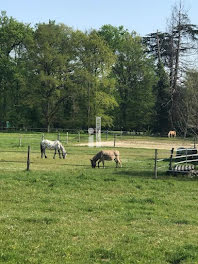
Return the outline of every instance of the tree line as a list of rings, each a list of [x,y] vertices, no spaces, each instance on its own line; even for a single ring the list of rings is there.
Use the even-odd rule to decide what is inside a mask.
[[[169,130],[175,129],[185,136],[190,133],[196,133],[198,126],[198,104],[196,95],[198,91],[197,83],[198,73],[193,60],[197,54],[197,41],[198,27],[190,23],[187,13],[181,3],[174,5],[166,32],[157,31],[142,37],[135,32],[130,32],[122,26],[117,27],[110,25],[104,25],[98,30],[93,29],[85,32],[80,31],[63,24],[58,24],[50,19],[48,23],[39,23],[32,27],[6,15],[5,11],[1,11],[0,22],[0,126],[5,127],[6,121],[9,121],[12,127],[19,128],[29,127],[33,128],[44,127],[50,131],[51,127],[62,128],[71,128],[86,129],[90,127],[95,127],[95,116],[102,116],[102,129],[141,130],[163,135]]]

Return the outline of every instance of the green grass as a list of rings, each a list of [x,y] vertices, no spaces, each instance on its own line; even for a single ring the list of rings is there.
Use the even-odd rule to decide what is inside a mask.
[[[176,264],[198,264],[198,216],[197,212],[198,206],[198,180],[185,177],[171,177],[164,174],[169,164],[163,163],[164,168],[160,170],[157,180],[153,178],[154,150],[140,149],[120,148],[121,158],[123,162],[123,168],[116,169],[114,163],[106,162],[105,169],[91,169],[89,159],[99,150],[95,148],[79,147],[71,144],[65,147],[69,153],[66,160],[53,159],[53,153],[48,152],[48,159],[41,160],[39,150],[40,134],[28,135],[31,140],[24,141],[21,147],[17,146],[18,134],[0,134],[0,212],[0,263],[54,263],[58,264],[67,263],[74,263],[81,264],[96,263],[127,264],[131,263]],[[30,172],[26,171],[27,144],[31,145],[31,156]],[[170,154],[166,151],[161,151],[165,156]]]

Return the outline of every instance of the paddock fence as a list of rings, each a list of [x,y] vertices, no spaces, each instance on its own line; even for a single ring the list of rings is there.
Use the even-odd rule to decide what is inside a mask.
[[[158,155],[158,151],[159,150],[155,149],[154,174],[156,179],[157,177],[158,171],[163,168],[163,169],[166,168],[166,172],[168,175],[173,174],[171,175],[186,174],[197,176],[198,172],[196,169],[196,167],[198,163],[198,153],[195,143],[193,148],[186,148],[182,147],[177,149],[172,148],[170,151],[170,156],[166,158],[159,158]],[[158,162],[159,163],[161,164],[159,166]]]
[[[99,149],[97,146],[93,147],[89,147],[89,135],[87,131],[77,130],[67,130],[61,131],[57,130],[52,133],[42,132],[44,131],[36,132],[32,132],[28,131],[24,132],[19,131],[11,133],[7,131],[0,132],[0,170],[5,168],[7,170],[9,166],[17,169],[16,164],[21,164],[20,168],[26,168],[27,163],[30,169],[36,165],[36,162],[43,162],[39,159],[40,155],[40,141],[45,138],[51,140],[55,140],[57,139],[61,141],[65,147],[69,156],[78,157],[82,150],[87,160],[87,163],[80,163],[80,165],[76,163],[70,163],[66,161],[66,166],[75,166],[90,167],[89,159],[96,154]],[[157,151],[154,149],[144,150],[137,147],[135,143],[144,138],[144,134],[131,131],[127,132],[119,131],[109,131],[103,130],[101,136],[101,141],[109,143],[106,148],[118,148],[121,152],[121,158],[123,162],[123,168],[127,170],[130,175],[130,170],[135,173],[143,173],[144,171],[148,172],[151,177],[157,178],[159,174],[165,174],[168,168],[170,159],[170,150],[158,149]],[[127,142],[129,141],[134,143],[132,147],[130,144],[126,147],[121,147],[116,143],[121,142]],[[27,151],[30,146],[29,161],[27,159],[28,155]],[[31,158],[36,156],[37,160],[33,159]],[[52,158],[52,154],[49,154],[50,158]],[[48,165],[53,167],[53,163]],[[57,162],[55,166],[59,166]],[[63,163],[59,165],[63,166]]]

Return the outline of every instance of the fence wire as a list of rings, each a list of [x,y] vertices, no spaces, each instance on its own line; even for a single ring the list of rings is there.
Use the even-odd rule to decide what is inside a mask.
[[[86,156],[88,159],[95,155],[100,148],[94,147],[88,147],[88,133],[83,131],[79,131],[76,134],[71,131],[65,131],[50,133],[39,132],[35,133],[1,133],[0,142],[0,152],[3,153],[3,157],[6,153],[13,153],[24,154],[24,161],[17,160],[16,163],[26,163],[27,146],[31,146],[31,155],[37,154],[40,155],[40,141],[44,138],[51,140],[55,140],[59,139],[63,144],[67,151],[68,155],[78,156],[83,149],[83,156]],[[147,156],[141,155],[141,153],[137,155],[137,149],[133,147],[127,147],[126,155],[124,149],[117,146],[117,141],[122,142],[122,141],[131,140],[134,142],[138,141],[142,135],[129,134],[119,133],[115,131],[111,133],[106,131],[102,133],[102,139],[104,142],[108,142],[112,143],[104,148],[114,147],[118,148],[122,153],[122,157],[125,164],[123,168],[137,168],[137,170],[144,170],[154,171],[154,149],[150,150],[150,154]],[[157,165],[157,170],[160,172],[166,172],[169,167],[170,156],[171,150],[158,150]],[[4,163],[15,162],[14,160],[7,160],[4,157],[0,159],[0,163]],[[77,166],[77,164],[71,164],[73,166]],[[80,165],[86,167],[89,165],[84,165]],[[82,147],[79,143],[83,143]],[[56,163],[56,167],[60,165]],[[73,147],[71,152],[70,147]],[[65,164],[65,165],[69,166],[70,164]],[[54,154],[48,154],[52,156]],[[64,166],[61,163],[60,166]],[[138,151],[142,151],[138,149]]]

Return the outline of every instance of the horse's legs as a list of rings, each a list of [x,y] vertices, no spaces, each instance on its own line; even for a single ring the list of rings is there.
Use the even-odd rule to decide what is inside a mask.
[[[53,159],[55,159],[56,153],[56,148],[54,154]]]
[[[116,168],[121,167],[122,167],[122,163],[120,159],[117,157],[113,160],[116,162]]]
[[[46,152],[46,150],[45,148],[44,151],[45,158],[47,158],[45,150]]]
[[[44,150],[45,150],[41,144],[41,158],[43,158]]]
[[[99,169],[99,164],[101,161],[100,159],[98,162],[98,167]]]
[[[59,156],[60,160],[61,159],[61,155],[60,150],[58,150]]]
[[[118,168],[118,159],[116,157],[114,160],[116,163],[116,168]]]
[[[42,150],[42,154],[41,154],[43,158],[43,154],[44,155],[46,159],[47,157],[45,151],[47,150],[45,148]]]

